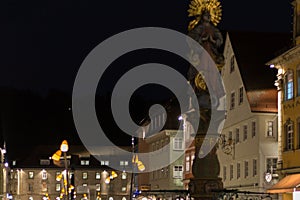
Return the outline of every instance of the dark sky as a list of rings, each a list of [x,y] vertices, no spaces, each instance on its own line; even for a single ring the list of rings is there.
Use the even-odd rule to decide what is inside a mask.
[[[71,91],[76,73],[81,63],[90,50],[105,39],[121,31],[133,28],[147,26],[156,26],[174,29],[186,33],[189,20],[187,16],[188,0],[163,0],[141,1],[134,0],[126,1],[117,0],[113,1],[95,1],[71,0],[55,1],[51,0],[33,1],[9,0],[11,1],[1,1],[0,10],[1,37],[0,85],[29,89],[46,92],[50,87],[67,91]],[[223,16],[219,28],[223,30],[246,30],[268,32],[290,32],[292,28],[292,7],[288,0],[280,1],[266,0],[240,1],[222,0]]]
[[[20,93],[16,92],[4,92],[0,94],[1,106],[2,124],[6,137],[11,138],[10,145],[18,139],[18,143],[28,144],[35,138],[37,143],[42,138],[45,142],[60,133],[71,132],[75,130],[69,127],[72,123],[69,108],[71,103],[69,98],[64,93],[71,94],[73,84],[77,71],[85,57],[94,47],[107,38],[119,32],[138,27],[155,26],[173,29],[187,34],[187,27],[190,20],[187,15],[189,0],[153,0],[149,1],[127,0],[106,1],[102,0],[89,1],[85,0],[47,0],[37,1],[7,0],[0,3],[0,23],[1,27],[0,36],[0,86],[8,88],[15,88],[19,90],[25,90]],[[292,7],[289,1],[260,0],[244,1],[222,0],[223,16],[219,28],[224,31],[229,30],[255,31],[262,32],[292,32]],[[122,62],[130,61],[126,65],[135,65],[150,62],[154,59],[159,59],[159,54],[147,54],[140,53],[135,57],[131,55]],[[114,79],[122,70],[122,63],[112,68],[112,75],[104,80]],[[165,63],[172,64],[177,59],[170,59]],[[36,97],[26,91],[26,90],[36,92]],[[53,89],[63,92],[49,92]],[[39,96],[40,94],[48,96],[44,98]]]

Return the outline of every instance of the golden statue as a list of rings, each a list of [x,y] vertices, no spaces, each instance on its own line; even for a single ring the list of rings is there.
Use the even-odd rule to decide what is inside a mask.
[[[223,38],[221,32],[215,26],[220,22],[222,13],[220,1],[216,0],[192,0],[189,6],[188,12],[190,17],[196,18],[190,22],[188,28],[189,32],[189,36],[198,42],[209,54],[215,62],[220,72],[224,64],[224,58],[222,54],[218,50],[223,42]],[[202,90],[207,90],[206,85],[204,79],[203,74],[198,73],[192,77],[196,87]],[[195,55],[193,55],[193,52],[191,52],[191,57],[198,57]]]

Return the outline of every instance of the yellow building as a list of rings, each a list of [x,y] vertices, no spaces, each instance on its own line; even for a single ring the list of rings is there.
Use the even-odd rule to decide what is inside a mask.
[[[300,0],[296,0],[293,2],[294,8],[294,16],[293,39],[293,46],[282,54],[269,62],[267,64],[278,69],[277,79],[275,83],[278,90],[278,119],[279,129],[278,131],[279,137],[278,141],[279,147],[278,169],[280,170],[281,180],[268,191],[272,193],[279,193],[283,200],[300,199],[300,124]]]

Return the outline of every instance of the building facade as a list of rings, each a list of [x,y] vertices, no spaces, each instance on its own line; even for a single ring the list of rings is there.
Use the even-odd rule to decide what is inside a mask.
[[[132,185],[131,173],[125,171],[116,171],[110,168],[107,161],[101,161],[88,154],[85,149],[82,153],[78,152],[74,154],[70,153],[67,157],[67,168],[64,167],[65,160],[60,160],[60,167],[50,158],[38,154],[33,157],[38,159],[31,157],[26,160],[13,160],[11,163],[10,170],[8,174],[8,189],[13,199],[20,200],[26,200],[45,199],[43,200],[66,198],[66,191],[68,190],[69,199],[95,199],[125,200],[129,198]],[[66,177],[66,168],[67,169],[68,179],[67,183],[62,177]],[[130,164],[128,160],[126,165]],[[120,164],[124,165],[124,161]],[[64,189],[66,188],[74,188],[72,189]],[[42,152],[43,150],[35,152]],[[44,149],[50,149],[41,147]]]
[[[248,192],[255,194],[264,193],[278,181],[277,165],[278,155],[278,134],[277,95],[276,88],[272,87],[271,74],[264,76],[264,80],[256,80],[256,75],[266,73],[263,69],[263,60],[258,51],[265,52],[267,58],[267,52],[272,53],[271,49],[267,50],[263,50],[265,45],[271,48],[267,43],[268,34],[252,34],[252,39],[249,39],[241,33],[232,33],[228,32],[226,36],[226,40],[224,50],[225,64],[222,71],[222,75],[226,92],[227,111],[225,124],[220,137],[218,152],[218,156],[220,163],[220,177],[222,178],[225,189],[240,191],[242,194]],[[274,194],[273,199],[278,197]],[[266,44],[260,43],[263,40]]]
[[[299,178],[300,170],[300,113],[300,56],[300,1],[298,0],[293,1],[294,11],[293,46],[285,52],[269,61],[267,65],[271,67],[275,67],[277,70],[277,79],[275,83],[278,90],[278,106],[279,142],[279,152],[278,167],[280,174],[280,179],[279,183],[270,189],[269,192],[278,193],[285,200],[298,199],[300,198],[299,187],[300,182]]]

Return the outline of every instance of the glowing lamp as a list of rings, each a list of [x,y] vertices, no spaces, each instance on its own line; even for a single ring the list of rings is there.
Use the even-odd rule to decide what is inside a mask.
[[[144,164],[140,161],[139,162],[138,160],[137,165],[139,171],[144,171],[145,169],[145,168]]]
[[[55,161],[59,161],[61,156],[62,152],[61,150],[57,150],[59,151],[55,151],[57,152],[53,154],[52,159]]]
[[[60,150],[63,152],[67,152],[69,148],[67,140],[63,140],[62,145],[61,143]]]
[[[112,177],[115,178],[118,176],[116,172],[114,171],[112,171],[111,174]]]
[[[105,179],[105,183],[108,184],[110,183],[110,177],[108,177]]]

